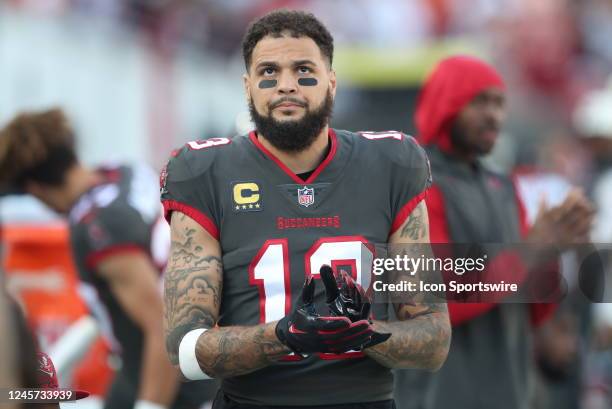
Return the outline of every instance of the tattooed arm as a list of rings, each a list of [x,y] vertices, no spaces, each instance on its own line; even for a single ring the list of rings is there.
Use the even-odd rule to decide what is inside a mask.
[[[399,321],[394,322],[374,321],[374,328],[379,332],[393,334],[387,341],[364,350],[367,355],[386,367],[395,368],[415,368],[436,370],[441,367],[447,356],[450,343],[451,330],[446,303],[430,294],[415,294],[401,293],[401,300],[395,300],[394,305]],[[396,255],[412,257],[420,257],[423,253],[427,258],[432,254],[429,243],[428,218],[425,202],[421,201],[415,208],[401,227],[391,237],[389,241],[390,256]],[[421,280],[432,281],[432,277],[425,277],[425,274],[435,274],[431,272],[418,272],[413,276],[394,272],[391,282],[407,281],[417,283]]]
[[[175,211],[171,217],[171,236],[172,240],[170,258],[166,269],[164,287],[166,346],[172,363],[178,366],[178,350],[179,344],[185,334],[193,329],[204,328],[210,329],[199,337],[196,348],[196,355],[201,369],[211,377],[224,378],[245,374],[267,366],[290,352],[278,339],[275,334],[276,322],[247,327],[217,327],[221,299],[223,271],[220,244],[194,220],[182,213]]]

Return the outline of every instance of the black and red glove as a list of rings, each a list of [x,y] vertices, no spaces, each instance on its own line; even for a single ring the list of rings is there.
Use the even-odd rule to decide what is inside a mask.
[[[370,342],[374,330],[367,320],[352,322],[349,318],[340,316],[320,316],[316,311],[313,301],[316,283],[311,276],[306,279],[301,296],[301,301],[292,312],[277,323],[276,334],[279,340],[293,351],[299,354],[316,353],[341,353],[351,350],[359,349],[363,345]]]
[[[332,316],[348,318],[352,322],[368,321],[371,325],[371,299],[359,284],[355,282],[351,276],[342,270],[337,276],[329,265],[322,265],[320,269],[320,275],[326,289],[326,301]],[[374,346],[387,340],[392,335],[389,333],[380,333],[373,331],[371,339],[366,343],[362,345],[362,349]]]

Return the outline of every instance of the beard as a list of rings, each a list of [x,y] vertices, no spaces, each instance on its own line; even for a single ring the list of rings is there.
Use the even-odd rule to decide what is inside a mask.
[[[328,89],[325,99],[318,108],[311,110],[306,106],[306,111],[304,115],[301,119],[293,120],[279,121],[273,118],[271,114],[267,116],[260,115],[254,106],[251,98],[249,102],[249,108],[252,120],[255,124],[257,132],[264,136],[266,140],[276,148],[282,151],[290,153],[298,153],[310,147],[323,128],[328,124],[332,114],[333,106],[333,99],[331,93]],[[283,100],[275,102],[277,104]],[[291,101],[290,96],[287,100]]]
[[[477,156],[484,156],[491,152],[494,146],[486,144],[482,141],[479,141],[477,136],[471,138],[467,131],[460,126],[456,121],[450,128],[450,135],[451,143],[454,149],[463,153],[475,154]]]
[[[449,136],[452,144],[453,148],[459,150],[463,152],[471,152],[473,149],[472,144],[468,143],[468,139],[466,134],[462,128],[455,121],[450,128]]]

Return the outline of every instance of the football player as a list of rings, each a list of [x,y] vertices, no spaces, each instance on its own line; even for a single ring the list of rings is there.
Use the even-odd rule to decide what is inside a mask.
[[[163,230],[157,222],[160,214],[157,187],[157,178],[154,173],[143,167],[115,166],[95,169],[87,168],[79,162],[75,151],[73,131],[64,113],[59,108],[43,112],[23,113],[15,117],[0,133],[0,183],[7,190],[32,194],[48,206],[68,218],[73,255],[82,280],[95,287],[110,316],[114,335],[121,349],[122,366],[116,375],[105,402],[106,408],[127,409],[197,408],[206,398],[207,386],[195,384],[183,386],[177,394],[179,375],[168,360],[163,341],[162,302],[159,285],[162,257],[156,257],[156,237],[162,237]]]
[[[426,155],[412,138],[399,132],[355,133],[328,127],[338,83],[332,66],[334,41],[326,28],[312,15],[295,11],[274,11],[251,24],[243,40],[246,97],[256,129],[244,136],[193,141],[174,153],[161,177],[162,203],[171,226],[172,246],[165,277],[165,318],[167,346],[171,359],[188,379],[217,378],[223,380],[213,408],[306,407],[328,408],[359,403],[362,408],[393,408],[391,368],[421,368],[435,371],[445,360],[451,336],[446,304],[418,301],[394,304],[398,320],[390,323],[386,305],[375,305],[373,317],[368,308],[343,308],[353,304],[360,305],[357,291],[340,287],[352,300],[348,304],[336,303],[331,269],[321,265],[343,266],[350,274],[335,273],[354,289],[368,273],[362,265],[373,258],[373,243],[428,243],[428,220],[423,198],[431,179]],[[326,285],[316,284],[320,277],[325,279]]]

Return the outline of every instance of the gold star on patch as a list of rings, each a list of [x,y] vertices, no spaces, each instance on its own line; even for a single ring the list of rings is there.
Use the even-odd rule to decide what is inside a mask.
[[[247,207],[246,205],[242,205],[242,209],[244,210],[248,208]]]
[[[248,209],[250,209],[254,208],[253,207],[252,203],[251,205],[250,203],[248,207],[250,208]]]
[[[238,204],[235,209],[238,210],[240,210],[240,206]]]
[[[260,206],[258,202],[255,206],[256,208],[260,208]]]

